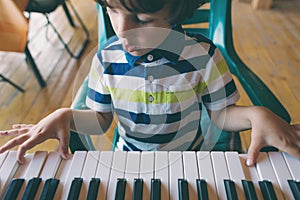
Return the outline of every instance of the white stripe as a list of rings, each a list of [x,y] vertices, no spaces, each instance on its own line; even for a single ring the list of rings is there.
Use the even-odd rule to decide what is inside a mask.
[[[111,112],[112,110],[112,108],[110,104],[106,105],[107,104],[100,104],[94,101],[87,97],[86,99],[86,103],[87,107],[98,112]]]
[[[126,57],[124,51],[122,50],[104,50],[101,52],[102,58],[102,62],[105,63],[103,62],[116,63],[127,63]]]
[[[209,82],[209,83],[206,89],[202,92],[202,96],[207,95],[205,94],[210,94],[217,91],[221,89],[224,89],[224,97],[226,97],[226,92],[225,87],[231,80],[232,82],[232,77],[229,71],[228,71],[221,76],[218,76],[218,78]]]
[[[225,99],[222,99],[218,101],[216,101],[212,103],[205,103],[205,107],[206,106],[208,110],[215,111],[223,109],[228,106],[231,105],[235,104],[239,98],[240,96],[237,90],[235,93],[234,93],[230,96]]]
[[[183,60],[187,60],[193,58],[205,55],[208,55],[208,51],[210,47],[210,44],[206,43],[196,43],[196,41],[194,45],[192,45],[186,46],[183,50],[180,56],[180,57],[179,61]]]

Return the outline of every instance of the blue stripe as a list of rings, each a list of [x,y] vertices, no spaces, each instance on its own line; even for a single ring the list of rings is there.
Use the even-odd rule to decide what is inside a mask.
[[[208,55],[205,55],[193,58],[192,58],[188,60],[184,60],[180,61],[175,64],[173,63],[169,63],[162,65],[155,66],[151,67],[137,66],[132,67],[126,63],[103,63],[104,67],[106,65],[104,73],[106,74],[113,75],[131,76],[138,77],[146,77],[146,75],[154,75],[156,79],[159,79],[168,77],[182,74],[197,71],[203,69],[206,67],[207,63],[211,57]]]
[[[105,95],[98,92],[90,88],[88,88],[87,94],[87,98],[88,97],[94,101],[96,101],[98,103],[107,104],[111,104],[111,96],[109,95]]]
[[[232,80],[224,86],[226,87],[224,88],[222,88],[217,91],[203,96],[202,98],[203,102],[209,102],[209,103],[223,99],[230,96],[231,95],[235,92],[237,91],[236,84],[235,86],[234,80]]]
[[[124,110],[115,108],[115,111],[117,115],[126,118],[136,124],[167,124],[174,123],[180,121],[188,116],[191,112],[199,110],[199,114],[201,111],[202,105],[197,103],[194,103],[194,104],[190,106],[186,109],[184,111],[170,114],[168,114],[152,115],[144,113],[139,113],[129,112],[128,110]]]
[[[178,134],[182,135],[191,131],[198,130],[199,130],[198,133],[200,132],[201,134],[201,130],[199,120],[196,120],[189,123],[178,131],[175,132],[158,134],[159,133],[148,134],[137,132],[130,132],[130,128],[126,126],[122,125],[126,132],[125,135],[126,137],[134,139],[140,142],[150,143],[163,144],[171,142],[177,135]]]
[[[105,69],[104,74],[113,75],[133,76],[136,77],[143,77],[144,73],[144,69],[145,70],[143,66],[133,67],[132,67],[126,63],[104,63]]]

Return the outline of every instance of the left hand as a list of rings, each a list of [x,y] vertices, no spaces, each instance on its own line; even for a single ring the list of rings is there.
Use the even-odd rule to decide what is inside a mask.
[[[250,119],[252,127],[251,141],[248,153],[247,165],[250,166],[255,164],[257,160],[258,155],[261,148],[267,146],[273,146],[299,159],[300,157],[300,124],[291,125],[277,116],[269,110],[264,108],[259,107],[261,108],[255,111],[253,115]]]

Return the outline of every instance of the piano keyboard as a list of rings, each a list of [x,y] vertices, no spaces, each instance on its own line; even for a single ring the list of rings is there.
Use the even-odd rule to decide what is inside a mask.
[[[244,164],[247,155],[234,152],[181,152],[177,151],[169,152],[160,151],[156,152],[90,151],[77,151],[67,160],[62,160],[57,152],[49,152],[39,151],[25,156],[27,164],[19,165],[16,160],[16,151],[10,151],[0,155],[0,199],[43,199],[47,200],[54,199],[86,199],[90,200],[95,199],[119,200],[124,199],[162,200],[169,199],[174,200],[197,199],[204,200],[242,199],[249,200],[260,199],[281,200],[300,199],[300,161],[284,153],[276,152],[260,153],[257,165],[253,167],[248,167]]]

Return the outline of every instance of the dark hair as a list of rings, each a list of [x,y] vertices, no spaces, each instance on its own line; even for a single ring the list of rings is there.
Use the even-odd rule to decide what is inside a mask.
[[[129,11],[131,12],[138,13],[153,13],[158,11],[162,9],[165,5],[170,4],[170,23],[173,24],[179,24],[186,20],[188,18],[192,17],[193,14],[197,8],[205,2],[204,0],[119,0],[123,7]],[[109,4],[105,1],[107,0],[95,0],[103,7],[109,7]]]

